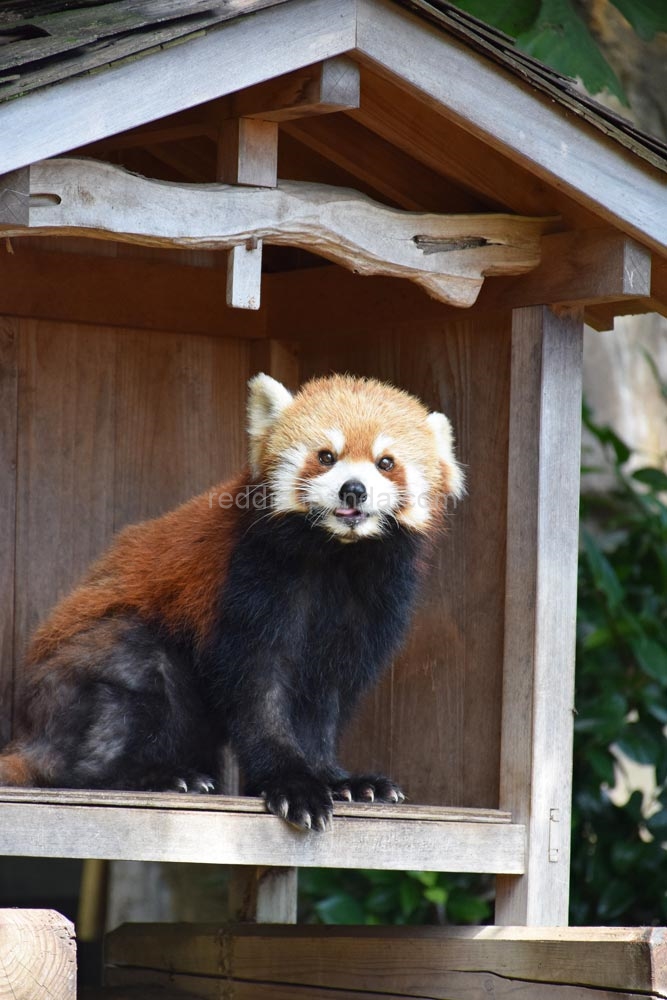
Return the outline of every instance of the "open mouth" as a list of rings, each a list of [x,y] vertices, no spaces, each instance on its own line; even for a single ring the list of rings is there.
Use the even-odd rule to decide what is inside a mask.
[[[355,507],[346,507],[344,508],[339,508],[334,511],[335,516],[340,519],[341,522],[345,522],[353,527],[365,520],[369,515]]]

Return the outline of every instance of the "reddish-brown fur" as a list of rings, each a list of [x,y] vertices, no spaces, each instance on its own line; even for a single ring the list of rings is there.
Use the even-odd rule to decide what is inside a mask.
[[[133,610],[144,620],[159,619],[176,632],[185,627],[192,630],[197,639],[202,639],[209,629],[215,610],[215,599],[225,578],[228,562],[236,537],[236,527],[241,507],[230,500],[246,489],[248,474],[244,474],[192,499],[176,509],[158,518],[128,527],[118,535],[111,548],[93,565],[81,584],[60,603],[37,631],[28,652],[28,663],[44,662],[64,641],[80,632],[89,624],[114,611]],[[230,498],[229,507],[221,508],[218,501],[219,496]]]

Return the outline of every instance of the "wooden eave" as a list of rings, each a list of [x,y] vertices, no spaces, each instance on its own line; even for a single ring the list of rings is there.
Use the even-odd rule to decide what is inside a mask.
[[[5,140],[0,149],[0,173],[89,144],[209,102],[332,56],[348,54],[362,64],[362,69],[447,120],[477,143],[477,148],[505,157],[525,174],[582,207],[596,225],[610,226],[632,237],[662,258],[667,254],[667,175],[585,121],[572,119],[558,104],[504,67],[391,0],[289,0],[265,6],[268,0],[257,0],[262,9],[247,17],[238,14],[257,6],[254,0],[237,0],[236,16],[173,48],[159,49],[100,73],[73,78],[0,105],[0,132]],[[667,303],[667,291],[660,280],[652,289],[651,300],[662,306]],[[372,128],[363,104],[357,120]]]

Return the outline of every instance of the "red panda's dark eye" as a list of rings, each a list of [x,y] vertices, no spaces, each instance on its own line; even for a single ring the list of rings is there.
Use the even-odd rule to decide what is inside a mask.
[[[318,459],[320,463],[325,466],[333,466],[336,460],[334,456],[329,450],[323,450],[318,453]]]
[[[388,456],[384,456],[377,461],[377,467],[382,471],[390,471],[394,466],[394,460]]]

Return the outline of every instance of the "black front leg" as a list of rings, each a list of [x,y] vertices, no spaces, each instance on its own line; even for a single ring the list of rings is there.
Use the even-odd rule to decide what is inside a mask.
[[[313,761],[309,760],[293,725],[294,709],[286,686],[275,677],[266,680],[263,686],[246,682],[243,693],[237,704],[230,730],[230,737],[244,774],[244,790],[247,794],[263,796],[270,811],[295,826],[306,829],[324,830],[331,821],[333,798],[327,781]]]

